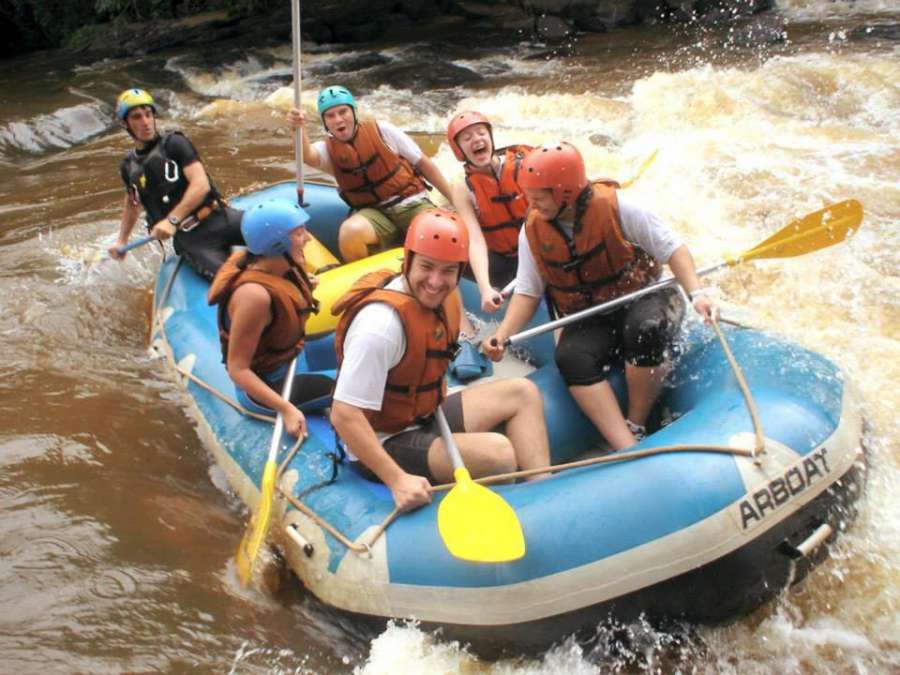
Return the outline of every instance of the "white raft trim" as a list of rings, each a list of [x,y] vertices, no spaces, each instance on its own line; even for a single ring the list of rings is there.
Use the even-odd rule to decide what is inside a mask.
[[[828,470],[823,477],[764,516],[759,523],[746,529],[740,527],[740,504],[746,496],[694,526],[600,561],[536,580],[504,586],[469,588],[391,584],[384,579],[381,555],[377,565],[351,554],[345,556],[335,575],[328,575],[309,584],[310,589],[325,602],[350,611],[386,616],[415,618],[423,621],[480,625],[509,625],[541,619],[598,604],[669,579],[714,561],[742,547],[813,500],[849,470],[858,458],[858,446],[862,431],[862,421],[849,387],[844,387],[841,419],[835,431],[826,441],[799,461],[825,450]],[[760,477],[778,476],[793,467],[782,463],[787,456],[796,454],[772,443],[773,452],[763,458],[763,468],[755,469],[751,459],[735,458],[736,462],[750,464],[741,474],[750,478],[758,471]],[[383,591],[372,587],[386,585]]]

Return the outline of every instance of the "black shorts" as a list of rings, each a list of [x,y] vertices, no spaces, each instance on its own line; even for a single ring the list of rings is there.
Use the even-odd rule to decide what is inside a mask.
[[[425,477],[433,484],[437,483],[428,466],[428,450],[435,439],[440,437],[440,432],[436,418],[432,417],[428,423],[418,428],[397,434],[385,440],[382,444],[385,450],[405,472]],[[461,391],[448,396],[442,405],[451,433],[465,433]],[[361,462],[357,461],[354,465],[363,477],[373,481],[381,481],[376,475]]]
[[[216,209],[204,220],[188,231],[177,230],[174,239],[175,250],[199,274],[207,280],[211,280],[230,255],[232,247],[245,245],[241,229],[241,224],[243,212],[229,207]]]
[[[588,386],[606,379],[614,363],[622,360],[639,367],[656,367],[673,356],[676,338],[684,315],[684,304],[677,289],[669,288],[642,297],[616,311],[591,317],[564,328],[555,351],[555,361],[567,386]]]

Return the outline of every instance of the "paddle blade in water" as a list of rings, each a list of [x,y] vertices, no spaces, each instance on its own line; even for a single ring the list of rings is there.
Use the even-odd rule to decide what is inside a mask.
[[[256,559],[266,536],[270,520],[274,489],[276,466],[274,462],[267,462],[263,474],[260,499],[257,510],[241,541],[236,555],[238,576],[242,585],[247,586],[251,579]]]
[[[846,200],[810,214],[789,224],[760,244],[740,256],[740,260],[792,257],[802,255],[839,243],[855,232],[861,224],[863,213],[862,205],[857,200]]]
[[[513,561],[525,555],[525,543],[520,523],[515,513],[508,503],[496,493],[472,481],[465,467],[455,470],[456,484],[440,504],[438,511],[438,524],[439,532],[450,553],[456,557],[467,561],[495,563]]]

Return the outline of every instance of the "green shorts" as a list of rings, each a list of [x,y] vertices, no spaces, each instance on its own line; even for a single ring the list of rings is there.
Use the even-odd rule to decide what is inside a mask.
[[[402,246],[404,241],[406,232],[414,216],[427,209],[438,208],[427,196],[422,200],[406,205],[381,210],[371,207],[365,207],[354,213],[363,217],[372,225],[379,239],[379,250],[386,250],[398,246]]]

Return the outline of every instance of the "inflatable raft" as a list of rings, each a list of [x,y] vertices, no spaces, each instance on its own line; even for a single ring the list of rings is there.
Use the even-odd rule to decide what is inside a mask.
[[[630,451],[602,457],[602,462],[561,471],[545,481],[492,486],[514,509],[522,525],[528,552],[516,562],[480,565],[451,557],[438,534],[436,512],[444,492],[436,492],[434,504],[390,520],[394,505],[386,487],[363,479],[337,449],[335,434],[325,414],[308,415],[310,436],[295,454],[288,456],[293,439],[284,437],[270,536],[305,587],[327,605],[362,616],[415,618],[426,626],[442,626],[446,636],[465,640],[481,651],[539,648],[608,617],[627,621],[641,615],[704,622],[724,622],[755,609],[827,556],[827,546],[852,519],[865,474],[861,416],[853,390],[835,365],[821,356],[757,330],[730,328],[725,335],[753,393],[766,450],[753,458],[754,424],[723,350],[710,329],[695,324],[683,335],[683,348],[651,420],[652,433]],[[271,422],[250,417],[235,406],[235,390],[222,364],[214,309],[206,304],[207,284],[175,257],[163,263],[156,287],[153,346],[179,374],[201,432],[237,494],[254,510],[272,431]],[[554,465],[593,457],[601,439],[568,394],[552,359],[553,338],[546,334],[523,345],[530,363],[520,364],[543,393]],[[348,212],[331,187],[311,184],[307,188],[312,233],[329,249],[336,250],[336,226]],[[322,337],[311,340],[299,360],[298,371],[334,371],[335,361],[327,309],[310,329]],[[333,299],[363,272],[400,262],[396,251],[321,273],[319,289]],[[234,201],[238,208],[272,197],[295,198],[294,183],[283,183]],[[465,282],[463,292],[468,306],[478,307],[477,289]],[[621,372],[612,382],[623,393]],[[674,452],[655,449],[682,446]]]

